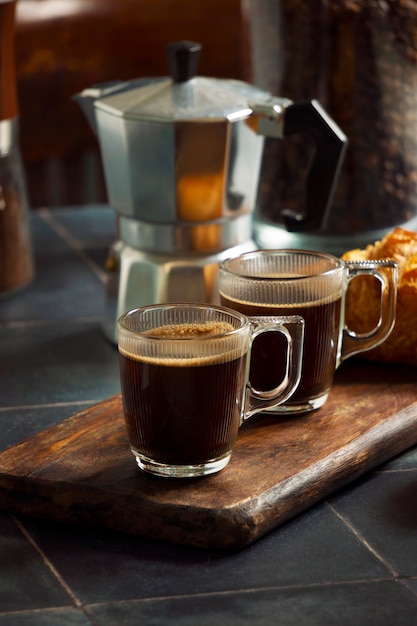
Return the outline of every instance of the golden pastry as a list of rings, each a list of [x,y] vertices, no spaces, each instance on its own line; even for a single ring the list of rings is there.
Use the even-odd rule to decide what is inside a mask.
[[[360,357],[386,362],[417,365],[417,233],[397,227],[381,240],[367,246],[364,250],[359,249],[348,251],[341,258],[345,260],[372,260],[393,259],[398,263],[398,292],[395,325],[389,337],[379,346],[367,352],[362,353]],[[351,281],[347,292],[346,303],[346,320],[348,327],[357,332],[366,332],[375,326],[375,322],[378,318],[379,302],[379,284],[374,278],[366,276],[360,276]]]

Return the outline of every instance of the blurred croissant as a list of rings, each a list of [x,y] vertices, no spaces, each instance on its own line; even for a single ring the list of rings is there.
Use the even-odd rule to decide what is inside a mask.
[[[398,263],[398,293],[395,324],[391,333],[385,341],[377,347],[360,355],[364,358],[385,362],[417,365],[417,233],[400,228],[396,228],[380,241],[368,246],[363,250],[359,249],[348,251],[341,258],[345,260],[372,260],[393,259]],[[346,301],[346,320],[348,327],[356,332],[365,332],[374,327],[378,318],[380,292],[378,282],[371,277],[361,276],[351,281],[348,289]]]

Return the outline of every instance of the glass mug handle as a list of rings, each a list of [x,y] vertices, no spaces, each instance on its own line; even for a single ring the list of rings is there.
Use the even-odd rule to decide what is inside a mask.
[[[287,343],[286,360],[286,365],[284,377],[274,388],[266,391],[256,389],[250,384],[249,375],[246,385],[245,405],[242,420],[245,421],[257,412],[271,408],[283,403],[293,394],[298,386],[301,377],[304,336],[304,320],[300,315],[274,317],[272,316],[263,317],[250,316],[253,329],[251,340],[251,345],[258,336],[266,332],[281,333],[285,338]],[[247,367],[249,373],[250,360]]]
[[[343,262],[347,271],[347,283],[345,287],[346,292],[349,282],[356,277],[360,275],[371,275],[379,281],[381,286],[381,290],[379,318],[375,327],[367,333],[356,333],[348,328],[344,324],[340,355],[339,356],[337,366],[350,356],[377,346],[390,334],[395,322],[397,289],[398,267],[396,262],[392,260],[385,260],[375,261],[345,261]],[[383,267],[383,272],[379,271]]]

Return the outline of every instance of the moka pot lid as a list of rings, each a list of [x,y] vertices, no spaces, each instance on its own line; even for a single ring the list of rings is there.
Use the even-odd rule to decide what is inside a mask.
[[[168,45],[168,54],[172,76],[139,80],[123,83],[109,94],[95,100],[95,108],[114,116],[139,121],[151,121],[165,123],[180,121],[225,120],[231,122],[246,118],[252,114],[251,101],[266,101],[272,98],[270,94],[242,81],[231,79],[220,79],[194,76],[194,72],[197,66],[201,45],[190,42],[180,42]]]

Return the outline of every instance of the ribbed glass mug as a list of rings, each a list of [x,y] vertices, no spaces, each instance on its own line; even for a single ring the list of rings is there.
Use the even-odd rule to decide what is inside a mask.
[[[300,250],[258,250],[224,261],[219,268],[219,287],[221,303],[243,313],[251,318],[268,320],[270,316],[299,315],[305,319],[305,333],[302,375],[298,388],[287,403],[274,409],[277,413],[295,413],[317,409],[325,403],[332,385],[335,371],[342,361],[350,356],[374,347],[383,341],[391,331],[394,323],[397,285],[397,267],[395,261],[346,262],[329,254]],[[359,275],[372,275],[380,284],[380,314],[374,328],[360,335],[345,326],[344,297],[349,282]],[[267,371],[274,371],[274,362],[267,366],[271,353],[274,358],[272,342],[260,340],[255,347],[258,354],[252,355],[252,368],[259,358],[258,372],[251,373],[255,385],[258,373],[264,383]]]
[[[218,306],[185,304],[151,305],[131,311],[121,316],[117,326],[123,408],[131,450],[140,468],[153,474],[168,477],[194,477],[214,473],[224,468],[230,459],[240,425],[248,418],[260,411],[270,409],[287,400],[295,390],[300,379],[304,323],[299,316],[280,318],[271,323],[262,321],[254,327],[244,314]],[[283,340],[282,352],[277,357],[286,361],[285,371],[275,377],[273,388],[266,391],[255,389],[248,380],[248,368],[252,343],[264,335],[271,336],[279,335]]]

